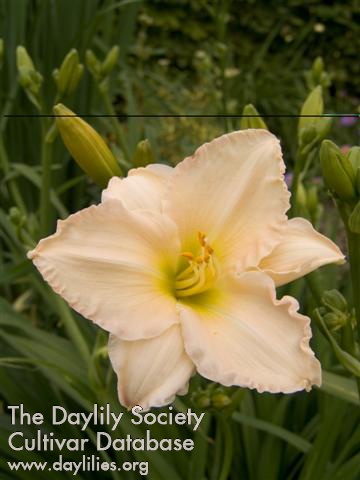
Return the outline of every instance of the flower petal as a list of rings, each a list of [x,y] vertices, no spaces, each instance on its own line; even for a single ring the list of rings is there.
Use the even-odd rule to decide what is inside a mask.
[[[121,200],[125,207],[130,210],[145,209],[161,212],[162,208],[161,201],[168,181],[174,169],[168,166],[160,164],[153,164],[143,168],[139,168],[130,170],[127,177],[123,179],[114,176],[110,181],[107,188],[102,193],[102,202],[112,199],[116,199]]]
[[[153,406],[158,407],[166,405],[172,402],[176,394],[187,394],[189,379],[194,370],[194,365],[184,351],[183,341],[179,326],[175,324],[159,336],[146,340],[132,341],[124,341],[111,334],[109,344],[109,354],[114,369],[118,377],[118,393],[120,402],[126,407],[131,408],[136,405],[140,405],[146,410]]]
[[[312,226],[310,222],[302,218],[294,218],[288,221],[288,222],[281,241],[268,256],[263,259],[258,267],[274,279],[276,286],[280,286],[299,278],[324,265],[331,263],[344,263],[344,256],[340,250],[331,240],[317,232]]]
[[[291,297],[284,297],[278,302],[275,297],[275,287],[273,281],[262,272],[247,272],[238,277],[228,277],[223,291],[209,297],[209,302],[204,298],[201,308],[189,304],[180,306],[180,315],[186,352],[195,364],[199,373],[205,377],[225,385],[237,385],[256,389],[260,392],[266,391],[274,393],[280,392],[289,393],[304,389],[309,390],[312,384],[320,385],[321,379],[320,365],[309,346],[309,340],[311,336],[310,319],[297,313],[298,303]]]
[[[178,321],[173,294],[167,284],[169,275],[175,270],[179,249],[179,244],[176,227],[172,221],[157,213],[146,211],[128,211],[119,200],[109,200],[104,203],[83,210],[58,223],[57,233],[40,241],[36,248],[28,254],[46,281],[58,293],[77,311],[110,332],[124,339],[135,340],[158,335]]]
[[[287,219],[285,213],[289,207],[289,193],[283,180],[284,167],[279,141],[266,130],[245,130],[224,135],[200,147],[193,156],[186,159],[178,165],[169,181],[168,188],[164,200],[164,210],[178,225],[180,236],[184,251],[192,251],[197,244],[197,232],[204,232],[217,257],[233,264],[238,263],[238,268],[242,270],[249,266],[256,266],[261,259],[269,253],[280,240],[282,229]]]

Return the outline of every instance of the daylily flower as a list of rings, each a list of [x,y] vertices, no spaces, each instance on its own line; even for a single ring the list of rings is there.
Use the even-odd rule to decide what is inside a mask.
[[[343,255],[334,243],[316,231],[308,221],[301,218],[287,219],[286,212],[289,207],[289,193],[283,178],[284,166],[279,141],[266,130],[245,130],[224,135],[200,147],[194,154],[173,168],[158,164],[132,170],[126,179],[112,177],[99,205],[89,207],[59,222],[56,233],[43,240],[28,254],[47,282],[78,312],[110,332],[109,355],[118,379],[119,400],[127,407],[140,405],[144,408],[165,405],[187,390],[189,379],[195,370],[204,377],[227,386],[236,385],[271,392],[295,392],[321,383],[321,367],[309,346],[311,334],[310,319],[298,313],[298,302],[289,295],[277,301],[275,288],[298,278],[325,264],[343,262]]]

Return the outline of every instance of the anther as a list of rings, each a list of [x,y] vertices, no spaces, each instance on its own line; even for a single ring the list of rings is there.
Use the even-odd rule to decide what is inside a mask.
[[[190,252],[182,252],[180,255],[183,257],[188,259],[189,260],[193,260],[194,258],[193,254]]]

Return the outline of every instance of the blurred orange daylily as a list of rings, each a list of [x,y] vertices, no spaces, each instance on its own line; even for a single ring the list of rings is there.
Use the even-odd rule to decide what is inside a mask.
[[[43,240],[28,254],[47,282],[77,311],[110,332],[109,355],[118,377],[119,400],[126,406],[141,405],[144,409],[165,405],[187,390],[189,379],[195,370],[205,377],[221,384],[255,388],[259,391],[292,393],[321,383],[321,367],[309,346],[311,334],[309,318],[298,313],[298,302],[289,295],[277,301],[275,288],[300,277],[325,264],[343,262],[344,256],[334,243],[314,230],[308,221],[301,218],[287,219],[286,212],[289,207],[289,193],[283,179],[284,167],[279,141],[266,130],[245,130],[224,135],[200,147],[195,153],[174,168],[158,164],[132,170],[126,179],[112,177],[99,205],[87,208],[58,223],[57,233]]]

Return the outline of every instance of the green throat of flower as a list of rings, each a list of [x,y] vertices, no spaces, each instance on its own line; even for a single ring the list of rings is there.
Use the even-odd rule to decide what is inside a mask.
[[[177,298],[181,298],[188,297],[202,293],[210,289],[213,285],[217,276],[217,272],[212,248],[208,243],[205,234],[198,232],[198,238],[200,245],[200,255],[196,256],[190,252],[184,252],[180,255],[187,260],[188,264],[176,277],[175,286],[175,293]]]

